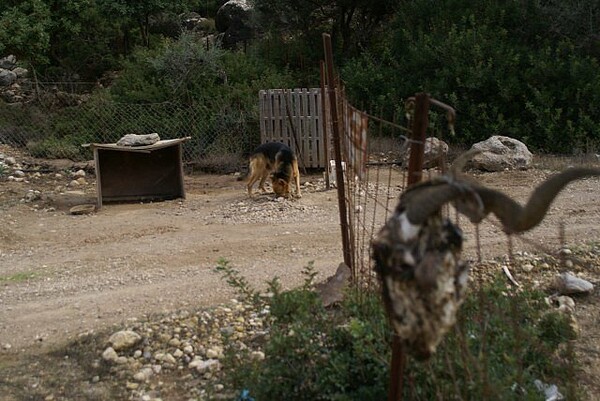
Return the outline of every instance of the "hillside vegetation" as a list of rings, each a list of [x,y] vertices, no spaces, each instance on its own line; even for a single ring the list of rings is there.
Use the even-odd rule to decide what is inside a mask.
[[[241,126],[240,135],[256,136],[257,91],[262,88],[317,86],[319,82],[319,62],[322,58],[322,32],[331,32],[334,42],[335,62],[352,102],[358,107],[388,120],[401,120],[404,98],[423,90],[458,110],[457,135],[449,141],[467,145],[497,133],[518,138],[537,151],[569,154],[596,151],[600,142],[600,47],[600,4],[594,0],[504,1],[480,0],[421,0],[409,1],[321,0],[313,3],[284,0],[254,0],[256,38],[236,51],[207,46],[206,35],[214,34],[210,23],[202,33],[182,33],[180,15],[190,10],[212,19],[223,1],[108,0],[10,0],[0,3],[0,55],[13,54],[41,80],[96,81],[109,71],[119,71],[117,80],[99,96],[121,102],[149,103],[175,101],[190,105],[201,104],[206,111],[205,120],[214,120],[216,115],[227,116],[224,126]]]

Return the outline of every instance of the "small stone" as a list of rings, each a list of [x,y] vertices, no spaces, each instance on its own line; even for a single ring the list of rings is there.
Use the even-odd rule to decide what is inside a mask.
[[[196,357],[188,364],[188,368],[193,369],[195,368],[203,362],[203,361],[200,357]]]
[[[561,295],[566,295],[575,294],[588,293],[594,290],[593,284],[583,279],[579,278],[575,276],[571,272],[564,273],[557,277],[556,281],[556,285]]]
[[[208,349],[206,353],[206,357],[210,359],[217,359],[223,356],[223,349],[220,347],[214,347],[209,349]]]
[[[559,311],[571,314],[575,311],[575,302],[571,297],[565,296],[560,296],[556,298],[556,299],[559,305],[558,309]]]
[[[68,186],[71,187],[76,187],[80,186],[80,184],[77,180],[73,180],[69,182]]]
[[[86,176],[86,172],[82,169],[80,169],[78,170],[71,175],[74,177],[84,177]]]
[[[221,366],[219,361],[215,359],[210,359],[205,361],[201,360],[193,361],[187,366],[189,367],[196,370],[197,372],[202,374],[207,372],[210,371],[218,370]]]
[[[178,359],[179,358],[184,355],[183,351],[179,349],[176,349],[173,353],[172,355],[176,358]]]
[[[120,356],[116,359],[115,363],[119,365],[123,365],[128,363],[128,358],[124,356]]]
[[[92,377],[92,383],[98,383],[100,381],[100,377],[96,375],[97,376]]]
[[[10,166],[16,164],[16,159],[13,157],[9,157],[11,156],[4,158],[4,163]]]
[[[112,347],[108,347],[102,354],[103,361],[104,360],[108,362],[116,362],[119,356],[116,352]]]
[[[151,378],[154,373],[154,372],[151,368],[147,367],[140,370],[139,372],[135,373],[133,377],[135,381],[140,382],[144,382]]]
[[[13,173],[14,176],[19,177],[24,177],[25,175],[25,173],[21,170],[15,170]]]
[[[128,349],[134,346],[139,343],[143,339],[140,335],[133,331],[129,330],[124,330],[115,333],[108,338],[108,343],[111,344],[113,349],[117,351]]]
[[[80,177],[76,179],[76,183],[77,181],[80,185],[84,185],[88,183],[87,182],[84,177]]]
[[[129,380],[126,384],[126,388],[129,390],[135,390],[139,388],[139,384],[134,382],[129,382]]]
[[[252,360],[261,361],[265,359],[265,356],[264,352],[258,351],[253,351],[250,355],[250,357]]]
[[[534,268],[533,264],[529,263],[527,263],[522,266],[522,270],[525,272],[531,272]]]
[[[188,354],[192,354],[194,352],[194,348],[190,345],[188,345],[184,347],[183,350],[184,353],[190,355]]]
[[[174,356],[168,353],[163,355],[162,362],[164,362],[166,364],[176,365],[177,363],[177,362]]]

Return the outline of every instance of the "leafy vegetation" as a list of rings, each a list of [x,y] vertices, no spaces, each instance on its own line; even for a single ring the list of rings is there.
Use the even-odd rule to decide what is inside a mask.
[[[269,282],[270,297],[261,297],[226,261],[220,260],[220,266],[229,284],[238,289],[246,299],[252,299],[257,310],[263,310],[267,304],[271,312],[268,337],[259,344],[267,356],[261,361],[254,360],[232,343],[226,363],[227,377],[232,387],[241,390],[246,388],[255,400],[285,399],[306,400],[381,400],[386,398],[389,375],[391,332],[378,294],[349,291],[342,305],[333,310],[323,308],[318,296],[312,289],[314,270],[310,264],[304,269],[305,282],[302,287],[284,292],[276,279]],[[456,329],[448,335],[430,361],[422,363],[409,359],[404,388],[405,395],[412,399],[460,399],[464,400],[501,399],[538,400],[540,395],[534,384],[535,380],[556,384],[568,399],[577,399],[578,394],[575,376],[575,364],[570,342],[575,336],[567,316],[549,311],[541,293],[531,290],[508,293],[504,280],[500,279],[473,292],[462,307]]]
[[[594,151],[600,146],[600,117],[596,111],[600,106],[600,4],[594,0],[513,1],[433,0],[400,1],[322,0],[310,3],[287,0],[254,0],[256,39],[241,51],[225,51],[210,45],[205,37],[182,32],[179,13],[196,11],[212,20],[223,1],[165,0],[139,1],[107,0],[11,0],[0,3],[0,55],[13,53],[40,76],[50,80],[95,81],[108,71],[119,70],[120,78],[108,93],[112,101],[140,103],[177,102],[208,110],[201,118],[217,130],[232,133],[230,142],[222,138],[213,146],[242,152],[256,143],[258,133],[256,91],[267,88],[317,86],[319,62],[322,58],[322,32],[332,32],[336,64],[353,105],[393,122],[401,119],[404,99],[422,90],[458,109],[456,137],[446,139],[460,145],[468,145],[494,134],[508,135],[524,141],[534,151],[569,154]]]

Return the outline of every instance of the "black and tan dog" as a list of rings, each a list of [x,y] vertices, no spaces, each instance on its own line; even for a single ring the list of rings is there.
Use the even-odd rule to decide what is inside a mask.
[[[296,190],[296,196],[301,198],[300,182],[300,178],[297,158],[295,154],[287,145],[277,142],[270,142],[258,146],[250,156],[248,185],[247,186],[248,194],[252,197],[252,187],[260,178],[259,187],[265,193],[264,183],[267,177],[271,174],[272,185],[274,193],[278,196],[288,197],[290,194],[290,185],[293,177],[295,182]]]

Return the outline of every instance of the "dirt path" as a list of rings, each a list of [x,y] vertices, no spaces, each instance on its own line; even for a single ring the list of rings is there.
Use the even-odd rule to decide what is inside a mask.
[[[332,272],[340,261],[339,226],[336,217],[337,204],[331,192],[316,192],[300,200],[276,202],[266,195],[249,201],[233,176],[187,178],[188,196],[186,200],[144,204],[108,205],[94,215],[71,216],[60,210],[44,211],[40,204],[36,212],[30,204],[17,203],[3,211],[0,222],[3,228],[0,277],[5,278],[0,285],[0,342],[16,348],[45,347],[66,341],[73,336],[145,314],[194,306],[213,305],[227,300],[231,295],[230,289],[213,270],[220,258],[226,259],[258,288],[277,275],[288,288],[301,283],[300,271],[310,260],[325,277]],[[75,203],[74,199],[53,199],[45,202],[44,208]],[[249,213],[236,215],[242,208],[251,209]]]

